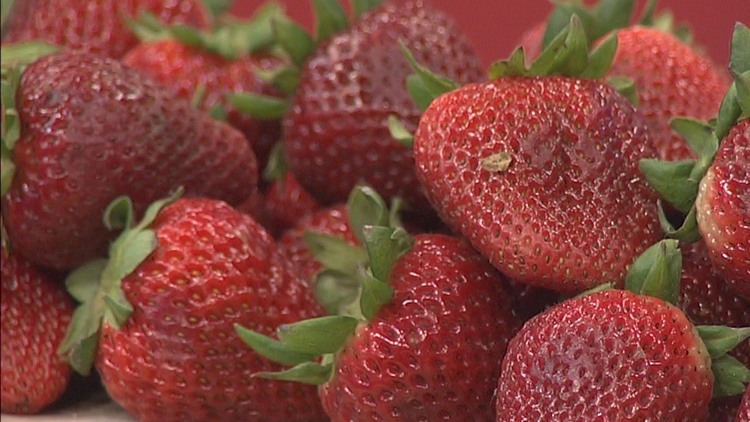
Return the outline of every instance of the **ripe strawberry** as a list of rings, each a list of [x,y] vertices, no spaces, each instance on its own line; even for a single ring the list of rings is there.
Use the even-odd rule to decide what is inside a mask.
[[[265,194],[265,212],[272,228],[271,232],[278,235],[295,226],[296,223],[303,218],[319,210],[321,206],[301,185],[293,173],[287,172],[278,179],[271,182]]]
[[[286,373],[258,375],[320,384],[319,392],[324,408],[332,421],[375,420],[383,421],[457,419],[488,422],[494,418],[490,402],[499,371],[497,356],[503,356],[507,341],[521,324],[512,314],[501,275],[465,242],[457,238],[438,234],[421,234],[411,238],[403,229],[393,226],[383,211],[382,202],[367,189],[357,189],[348,205],[354,232],[363,237],[370,257],[355,253],[349,257],[333,249],[315,255],[325,263],[332,278],[336,273],[342,283],[358,283],[360,291],[340,303],[339,314],[279,327],[280,343],[246,332],[245,338],[253,348],[264,350],[272,343],[280,350],[293,353],[326,354],[319,365],[308,359]],[[358,220],[354,210],[368,209],[359,203],[363,198],[381,204],[376,211],[364,213],[387,225],[374,227],[368,219]],[[315,331],[316,326],[328,328],[324,337]]]
[[[302,185],[323,204],[333,204],[345,201],[353,187],[360,184],[370,185],[387,199],[399,196],[405,201],[405,211],[419,215],[432,214],[414,173],[414,163],[411,149],[394,140],[388,130],[388,118],[395,115],[412,131],[417,125],[422,112],[410,98],[405,84],[412,71],[397,42],[402,41],[422,63],[462,83],[476,82],[481,79],[480,62],[455,24],[447,15],[418,0],[401,4],[387,3],[364,14],[348,29],[339,31],[321,43],[305,60],[300,73],[300,80],[288,112],[283,119],[283,142],[288,164]]]
[[[267,52],[270,42],[256,36],[251,44],[247,39],[249,31],[265,23],[259,18],[250,22],[230,22],[206,32],[179,25],[179,33],[169,27],[149,28],[142,42],[130,50],[122,59],[125,64],[155,79],[173,90],[181,97],[187,100],[193,100],[200,109],[210,111],[218,107],[223,118],[242,132],[251,144],[259,162],[266,164],[272,147],[281,137],[280,119],[262,120],[252,118],[233,107],[227,98],[227,94],[247,92],[281,98],[282,92],[259,76],[259,72],[269,72],[287,62],[280,57]],[[135,23],[137,29],[145,24]]]
[[[691,117],[701,120],[709,120],[717,114],[723,97],[729,86],[730,80],[726,72],[721,69],[707,56],[698,52],[690,45],[682,41],[673,34],[654,28],[634,26],[617,31],[618,49],[608,76],[624,76],[632,79],[636,87],[639,101],[637,108],[646,118],[660,159],[672,161],[695,158],[696,155],[682,137],[671,128],[669,122],[672,117]]]
[[[750,119],[744,119],[735,125],[723,140],[711,166],[701,180],[696,201],[696,216],[699,230],[704,239],[714,266],[728,279],[733,281],[733,288],[746,299],[750,301]]]
[[[25,0],[16,2],[8,18],[4,43],[15,43],[36,40],[42,40],[72,50],[88,52],[113,58],[119,58],[138,43],[138,39],[126,25],[124,17],[133,18],[146,11],[150,12],[163,22],[188,24],[203,28],[209,27],[210,17],[201,0]]]
[[[738,410],[735,422],[750,422],[750,386],[745,392],[740,406]]]
[[[628,267],[639,254],[662,237],[657,217],[656,195],[638,169],[639,159],[655,155],[646,123],[625,97],[601,81],[573,76],[587,71],[594,62],[572,64],[566,57],[586,58],[585,42],[574,41],[583,36],[578,20],[573,19],[570,26],[528,71],[520,49],[506,62],[492,65],[496,73],[490,82],[464,86],[435,99],[423,115],[415,135],[414,148],[417,173],[430,201],[449,226],[467,238],[473,246],[511,280],[563,292],[576,293],[606,282],[623,282]],[[543,70],[566,73],[572,76],[523,76],[528,73],[537,74]],[[559,69],[539,69],[551,61],[550,54],[558,54]],[[591,54],[601,56],[599,49]]]
[[[2,271],[2,292],[0,296],[2,320],[2,364],[2,413],[32,414],[41,412],[60,397],[67,388],[71,375],[71,369],[57,354],[57,349],[63,338],[73,312],[73,302],[56,276],[34,267],[31,263],[6,247],[4,241],[0,253],[0,264]]]
[[[114,203],[107,218],[114,221],[124,221],[126,229],[113,245],[109,262],[91,264],[72,274],[68,281],[71,292],[84,293],[80,316],[72,325],[71,334],[62,351],[79,370],[87,370],[86,352],[95,347],[100,323],[99,347],[96,356],[96,367],[110,396],[139,421],[325,421],[315,388],[250,377],[255,372],[282,368],[249,351],[234,331],[234,324],[242,324],[269,335],[277,325],[315,316],[321,312],[304,280],[300,279],[280,254],[271,236],[255,221],[220,201],[203,198],[185,198],[165,206],[163,201],[149,209],[144,220],[137,225],[131,224],[132,208],[122,217],[113,213],[127,208],[127,203]],[[101,272],[101,279],[92,279],[93,268]],[[115,273],[124,275],[121,280],[111,277]]]
[[[15,106],[4,103],[5,121],[17,111],[21,136],[16,140],[4,135],[3,142],[11,152],[16,171],[9,184],[3,172],[2,212],[13,247],[34,263],[61,270],[68,270],[92,258],[105,255],[111,235],[101,223],[101,216],[109,202],[119,195],[126,194],[132,197],[137,211],[141,212],[151,202],[179,186],[185,186],[188,195],[218,198],[237,205],[257,188],[257,163],[246,139],[234,128],[192,108],[189,104],[150,79],[114,60],[83,53],[59,53],[42,58],[30,65],[21,75],[15,98]]]

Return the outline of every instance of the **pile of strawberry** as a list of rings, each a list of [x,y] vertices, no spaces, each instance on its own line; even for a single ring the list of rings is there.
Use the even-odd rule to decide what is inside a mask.
[[[188,0],[24,0],[16,3],[2,29],[2,413],[34,414],[55,408],[64,392],[82,388],[73,372],[99,378],[108,395],[138,421],[408,421],[579,421],[750,422],[750,32],[743,23],[735,27],[729,66],[714,64],[651,1],[636,19],[633,0],[601,0],[596,6],[562,2],[518,44],[523,46],[485,71],[452,19],[423,0],[353,0],[345,8],[335,0],[312,0],[318,20],[312,35],[271,2],[246,21],[224,12],[228,2]]]

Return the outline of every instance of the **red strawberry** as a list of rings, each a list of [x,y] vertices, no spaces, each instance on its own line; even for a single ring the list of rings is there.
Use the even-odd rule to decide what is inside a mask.
[[[108,215],[109,220],[125,222],[126,229],[112,246],[110,261],[83,267],[68,278],[71,291],[86,292],[82,286],[93,281],[98,290],[81,298],[83,319],[76,320],[63,350],[79,370],[87,370],[86,352],[90,341],[96,343],[98,326],[102,323],[96,362],[96,367],[110,396],[139,421],[325,421],[315,388],[250,377],[257,371],[277,370],[281,368],[248,350],[234,331],[234,324],[242,324],[269,335],[277,325],[319,315],[320,311],[306,282],[298,277],[280,254],[271,236],[255,221],[220,201],[203,198],[180,199],[160,210],[162,202],[147,210],[145,219],[137,225],[131,222],[132,209],[124,216]],[[99,281],[86,277],[94,272],[91,266],[102,272]],[[112,210],[125,209],[128,203],[114,203]],[[120,281],[110,276],[115,273],[125,275]],[[103,301],[105,295],[117,303]],[[96,309],[106,308],[103,317]],[[91,333],[86,339],[80,333]]]
[[[58,399],[67,388],[71,375],[71,368],[57,354],[57,349],[63,338],[74,309],[73,302],[56,276],[34,267],[31,263],[14,252],[8,250],[3,242],[0,258],[2,273],[1,313],[2,317],[2,397],[1,404],[3,413],[31,414],[40,412]]]
[[[150,79],[112,59],[81,53],[61,53],[41,58],[23,71],[15,98],[21,134],[12,147],[10,137],[4,137],[5,146],[12,150],[16,170],[7,192],[2,196],[2,211],[13,247],[33,262],[60,270],[70,269],[91,258],[104,255],[111,235],[100,221],[108,202],[125,193],[132,197],[137,211],[141,212],[151,202],[179,186],[185,186],[188,195],[217,198],[236,204],[248,197],[257,187],[257,163],[246,139],[234,128],[192,108],[189,104]],[[12,107],[4,103],[7,121]],[[7,183],[4,171],[3,189]]]
[[[163,22],[191,24],[201,28],[209,27],[210,17],[201,0],[25,0],[16,2],[8,18],[4,43],[15,43],[36,40],[43,40],[73,50],[83,51],[115,58],[119,58],[138,43],[138,39],[126,25],[124,17],[134,18],[147,10]]]
[[[646,117],[659,158],[672,161],[694,158],[695,154],[681,136],[672,130],[669,124],[670,118],[687,116],[702,120],[709,120],[717,114],[723,97],[730,84],[729,76],[707,56],[700,53],[674,35],[656,28],[634,26],[617,31],[618,45],[617,53],[608,75],[613,76],[626,76],[634,81],[639,99],[638,110]]]
[[[392,138],[388,128],[388,118],[395,115],[412,131],[417,125],[422,112],[409,97],[405,81],[412,71],[398,44],[401,40],[423,64],[463,83],[481,80],[480,63],[454,22],[443,13],[429,7],[421,1],[410,1],[402,4],[386,4],[363,15],[349,29],[340,31],[320,44],[307,58],[301,70],[301,78],[290,108],[283,121],[283,143],[289,166],[304,187],[323,203],[332,204],[345,201],[354,185],[369,184],[387,199],[399,196],[404,200],[406,211],[422,215],[432,213],[415,176],[412,151]]]
[[[438,97],[425,112],[415,135],[414,146],[417,173],[430,201],[449,226],[464,236],[505,275],[515,281],[569,293],[579,292],[606,282],[623,283],[628,267],[639,254],[661,237],[657,214],[656,195],[638,169],[639,159],[655,155],[645,122],[625,97],[600,81],[569,76],[514,76],[538,71],[537,62],[528,71],[523,68],[523,56],[519,49],[508,62],[493,65],[499,76],[487,83],[468,85]],[[566,62],[565,57],[586,57],[585,43],[570,40],[583,35],[575,18],[568,30],[559,36],[549,52],[559,51],[560,70],[572,74],[571,69],[582,72],[594,62],[575,64]],[[570,53],[563,45],[584,50]],[[550,61],[549,53],[543,53],[546,63]]]
[[[723,140],[711,166],[701,181],[696,202],[696,214],[699,230],[704,239],[715,267],[728,279],[733,281],[735,290],[746,299],[750,301],[750,119],[745,119],[736,124]]]
[[[281,98],[282,93],[268,82],[260,78],[259,73],[268,72],[286,63],[280,56],[271,54],[267,51],[270,41],[264,42],[259,35],[248,41],[248,31],[264,23],[260,18],[248,23],[235,22],[227,23],[208,32],[203,32],[180,25],[178,33],[168,26],[160,29],[148,28],[155,33],[149,32],[144,41],[129,51],[122,59],[125,64],[142,72],[172,89],[182,98],[196,102],[198,107],[208,111],[220,107],[223,118],[242,132],[251,144],[259,162],[266,164],[272,147],[281,137],[280,119],[262,120],[252,118],[240,112],[230,104],[226,95],[236,93],[252,93]]]
[[[738,410],[735,422],[750,422],[750,386],[745,392],[740,406]]]
[[[282,233],[286,230],[291,228],[301,219],[319,210],[321,206],[301,185],[293,173],[287,172],[277,180],[272,181],[265,194],[265,212],[269,219],[269,223],[273,228],[272,232],[276,234]]]
[[[511,312],[507,294],[503,288],[503,277],[465,242],[457,238],[438,234],[423,234],[412,237],[399,227],[381,198],[368,188],[357,188],[352,193],[348,206],[352,230],[366,246],[368,253],[345,240],[329,236],[308,237],[316,257],[327,266],[316,282],[340,288],[317,292],[320,300],[337,299],[336,305],[328,308],[337,314],[278,327],[279,342],[242,329],[247,344],[271,357],[305,354],[309,356],[288,372],[257,374],[266,377],[320,384],[319,392],[324,408],[333,422],[360,420],[398,421],[431,421],[440,419],[493,420],[490,401],[500,367],[496,358],[504,353],[507,341],[521,324]],[[320,354],[324,355],[320,363],[313,362]],[[322,337],[316,329],[325,329],[326,335]],[[354,293],[347,297],[345,289]]]

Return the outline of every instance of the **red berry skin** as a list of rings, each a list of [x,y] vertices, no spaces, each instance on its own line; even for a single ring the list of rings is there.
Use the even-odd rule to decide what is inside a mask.
[[[129,51],[122,60],[125,64],[146,74],[173,90],[181,97],[187,100],[192,100],[199,86],[203,86],[206,91],[199,107],[204,110],[209,110],[216,105],[222,105],[227,111],[227,121],[241,131],[251,144],[259,163],[266,163],[272,147],[280,139],[281,133],[280,120],[261,121],[253,119],[230,106],[224,95],[230,93],[250,93],[280,97],[281,93],[256,75],[255,70],[269,70],[285,63],[281,58],[267,54],[246,55],[234,60],[227,59],[198,47],[190,47],[174,39],[166,39],[150,43],[141,43]]]
[[[735,422],[750,422],[750,388],[747,388],[744,394],[736,417]]]
[[[321,204],[309,193],[302,187],[292,172],[287,172],[280,178],[272,182],[268,188],[264,197],[264,210],[268,223],[272,228],[271,232],[279,235],[295,226],[297,222],[303,219],[307,216],[316,212],[322,208]]]
[[[2,360],[1,407],[2,413],[35,414],[44,410],[61,396],[68,386],[72,370],[56,352],[64,337],[73,312],[73,302],[58,277],[34,266],[26,259],[8,250],[3,242],[0,261],[2,270],[2,293],[0,297],[2,321]]]
[[[468,85],[437,98],[425,112],[415,135],[414,149],[417,173],[430,201],[446,223],[469,240],[475,248],[511,280],[562,292],[575,293],[606,282],[623,282],[629,266],[640,253],[662,238],[656,206],[657,194],[650,187],[638,167],[639,159],[655,156],[645,122],[625,98],[600,81],[551,76],[502,78],[483,84]],[[494,167],[488,159],[509,153],[510,163],[505,171]]]
[[[416,215],[433,215],[414,173],[413,151],[392,138],[386,122],[390,115],[397,116],[411,132],[417,127],[421,112],[405,89],[406,78],[414,72],[397,43],[401,39],[421,64],[461,84],[483,80],[483,72],[478,59],[454,22],[445,14],[429,7],[421,1],[410,1],[398,5],[389,3],[364,15],[348,30],[335,35],[320,45],[302,68],[302,76],[289,112],[283,120],[283,141],[286,158],[290,168],[304,187],[323,204],[330,205],[346,201],[353,187],[360,184],[370,185],[389,202],[396,195],[405,201],[405,210]]]
[[[142,213],[149,204],[183,185],[187,196],[206,196],[238,204],[257,189],[258,172],[256,159],[244,136],[234,128],[196,109],[152,80],[114,60],[89,54],[62,53],[43,58],[28,67],[23,74],[16,100],[22,127],[13,155],[16,169],[9,191],[2,199],[2,212],[12,246],[32,262],[59,270],[69,270],[97,256],[105,256],[112,235],[102,223],[103,212],[111,201],[122,194],[132,198],[137,213]]]
[[[716,116],[723,98],[731,82],[728,73],[715,64],[709,57],[698,52],[690,45],[683,42],[674,35],[656,28],[632,26],[617,31],[618,49],[607,76],[624,76],[632,79],[636,85],[639,101],[637,108],[646,118],[660,159],[674,161],[697,157],[683,138],[670,127],[669,120],[675,117],[690,117],[706,121]]]
[[[696,214],[699,230],[704,240],[715,268],[730,282],[734,290],[746,299],[750,301],[750,119],[745,119],[734,126],[723,140],[711,166],[701,181],[696,202]]]
[[[440,420],[493,421],[494,417],[491,401],[499,372],[500,362],[509,340],[521,325],[512,314],[507,294],[503,289],[503,277],[464,241],[443,235],[416,235],[414,247],[393,266],[389,284],[395,289],[395,296],[368,324],[360,326],[338,357],[333,379],[319,388],[321,400],[332,422],[365,421],[436,421]]]
[[[497,421],[551,421],[580,420],[690,422],[706,421],[714,380],[708,353],[693,326],[679,309],[657,298],[637,295],[627,291],[609,290],[569,300],[531,319],[511,341],[503,363],[496,398]]]
[[[7,32],[3,40],[4,44],[38,40],[43,40],[70,50],[88,52],[113,58],[120,58],[130,49],[137,45],[139,41],[135,34],[127,27],[123,17],[137,18],[143,12],[148,11],[164,22],[170,24],[186,24],[200,28],[209,28],[210,18],[201,0],[24,0],[16,2],[7,22]]]
[[[251,377],[258,371],[279,371],[281,367],[258,355],[244,344],[234,330],[235,323],[272,337],[277,325],[322,315],[308,284],[297,276],[287,261],[282,258],[271,236],[256,222],[222,202],[201,198],[179,200],[162,210],[152,225],[160,245],[135,271],[123,279],[122,287],[127,299],[135,310],[120,331],[104,323],[96,366],[111,397],[140,422],[200,421],[205,422],[256,421],[301,422],[326,421],[314,386]]]

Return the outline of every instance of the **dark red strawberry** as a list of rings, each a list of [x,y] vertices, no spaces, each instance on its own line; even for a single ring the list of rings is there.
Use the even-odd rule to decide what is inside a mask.
[[[73,313],[74,304],[57,276],[37,268],[24,258],[12,251],[2,242],[0,260],[2,271],[1,317],[2,323],[2,358],[1,407],[2,413],[32,414],[41,412],[60,397],[68,386],[72,370],[57,354],[57,349],[61,343]]]
[[[587,53],[580,24],[573,18],[571,25],[529,69],[525,68],[521,49],[508,60],[492,66],[493,80],[483,84],[470,84],[438,97],[424,113],[415,136],[414,149],[417,173],[430,201],[449,226],[464,236],[506,276],[515,281],[563,292],[576,293],[606,282],[623,283],[629,266],[640,253],[661,238],[656,205],[657,194],[648,186],[638,167],[639,159],[655,155],[646,122],[626,98],[599,80],[570,76],[522,76],[541,72],[596,76],[591,67],[602,50],[591,52],[591,62],[576,63],[568,58],[586,59]]]
[[[397,116],[409,130],[415,129],[422,111],[411,99],[406,87],[407,79],[412,71],[398,44],[403,42],[420,62],[462,83],[482,80],[479,61],[454,22],[445,14],[418,0],[401,4],[387,3],[364,14],[349,28],[338,32],[320,44],[306,59],[301,69],[301,78],[290,108],[283,121],[283,141],[288,164],[302,185],[324,204],[333,204],[345,201],[354,185],[365,184],[372,186],[388,200],[399,195],[405,202],[405,211],[423,215],[432,213],[414,173],[414,162],[411,150],[393,139],[388,128],[388,117]]]
[[[301,360],[295,368],[283,373],[264,373],[259,376],[320,384],[319,392],[324,408],[333,422],[360,420],[399,421],[418,421],[453,420],[492,421],[494,412],[490,404],[499,369],[499,362],[492,357],[502,356],[508,339],[521,324],[512,313],[501,275],[462,239],[438,234],[422,234],[411,237],[393,221],[380,198],[367,188],[354,190],[348,205],[352,229],[366,246],[368,253],[344,240],[327,236],[312,238],[315,256],[326,264],[326,270],[318,276],[318,284],[338,285],[340,289],[318,292],[319,298],[338,297],[335,315],[278,327],[279,342],[242,329],[247,343],[271,357],[303,353],[324,356],[320,363]],[[353,288],[353,296],[344,296],[344,286]],[[326,329],[323,337],[317,329]]]
[[[750,386],[745,392],[735,420],[735,422],[750,422]]]
[[[41,58],[23,71],[15,97],[15,105],[4,104],[7,122],[9,114],[17,112],[21,136],[16,140],[3,136],[4,146],[11,150],[16,173],[10,175],[3,173],[2,211],[12,246],[34,263],[62,270],[70,269],[94,257],[105,255],[111,236],[102,223],[101,216],[110,201],[122,194],[132,196],[137,212],[142,212],[149,203],[180,186],[185,186],[187,195],[217,198],[237,205],[257,189],[258,174],[256,159],[244,136],[228,124],[214,120],[156,82],[114,60],[84,53],[61,53]]]
[[[160,202],[149,208],[143,221],[135,225],[127,202],[114,202],[106,219],[123,224],[127,228],[113,244],[109,261],[91,263],[74,272],[68,279],[69,288],[83,303],[78,312],[82,318],[74,320],[69,336],[62,350],[78,370],[87,370],[98,340],[98,351],[95,356],[96,367],[110,396],[139,421],[203,421],[326,421],[314,387],[251,377],[254,372],[280,370],[281,366],[272,363],[249,350],[235,332],[234,325],[241,324],[270,335],[276,326],[322,314],[307,283],[299,277],[279,252],[272,237],[256,222],[223,202],[204,198],[185,198],[171,204]]]
[[[15,43],[36,40],[43,40],[68,49],[92,53],[114,58],[119,58],[138,43],[138,38],[127,26],[124,19],[137,17],[143,12],[150,12],[163,22],[188,24],[203,28],[209,27],[210,17],[201,0],[24,0],[16,1],[7,21],[7,31],[3,39],[3,43]]]

